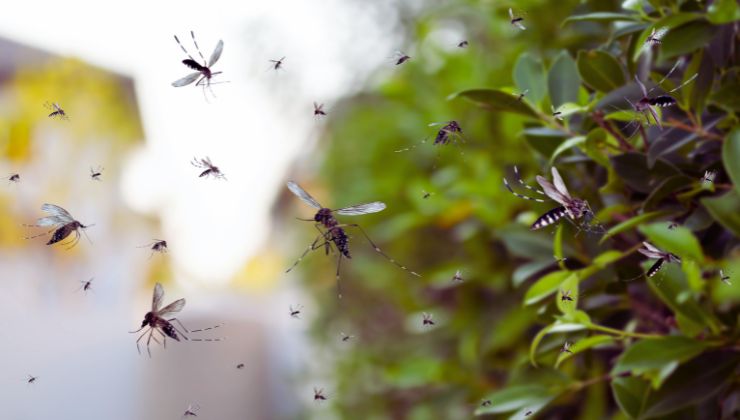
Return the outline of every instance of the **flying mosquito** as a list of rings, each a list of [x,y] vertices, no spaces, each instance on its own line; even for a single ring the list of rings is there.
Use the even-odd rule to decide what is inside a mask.
[[[653,46],[662,44],[662,38],[666,35],[669,30],[669,27],[662,27],[657,29],[653,28],[650,34],[645,41],[642,47],[641,52],[643,52],[649,49]]]
[[[517,101],[522,101],[525,95],[528,93],[529,89],[525,89],[525,90],[517,95]]]
[[[245,367],[244,363],[240,363],[236,365],[236,368],[239,369],[243,369]]]
[[[30,384],[32,384],[36,382],[38,378],[37,376],[28,375],[27,383]]]
[[[102,180],[100,178],[104,169],[102,166],[98,166],[97,169],[90,168],[90,176],[92,180],[98,181]]]
[[[593,218],[593,213],[587,201],[572,197],[569,193],[562,178],[556,168],[552,167],[552,172],[554,185],[541,176],[535,178],[544,191],[531,187],[524,183],[519,175],[516,165],[514,171],[519,184],[531,191],[546,196],[562,205],[547,212],[538,218],[530,227],[531,230],[536,230],[547,226],[553,224],[565,216],[575,224],[580,218],[589,219]],[[513,190],[506,179],[504,177],[504,184],[509,191],[516,196],[523,199],[544,203],[546,200],[521,195]],[[585,225],[585,222],[580,224],[579,229]],[[590,226],[585,230],[590,231]]]
[[[463,132],[458,122],[453,120],[448,122],[442,123],[432,123],[428,126],[435,126],[442,125],[442,126],[437,133],[433,144],[437,145],[441,144],[444,145],[448,144],[452,140],[456,142],[458,138],[464,142],[462,138],[462,134]]]
[[[182,50],[189,58],[182,60],[182,63],[195,72],[173,82],[171,86],[178,87],[186,86],[196,81],[195,86],[203,86],[203,93],[207,100],[205,90],[207,87],[215,98],[211,85],[217,83],[212,83],[211,79],[215,76],[222,73],[222,71],[214,72],[211,69],[219,59],[222,53],[224,44],[222,40],[219,40],[208,61],[204,57],[196,41],[193,31],[190,31],[193,42],[198,53],[204,64],[199,63],[189,54],[176,35],[173,36]],[[223,84],[228,82],[219,82]]]
[[[649,269],[646,274],[648,278],[652,277],[659,271],[664,262],[672,263],[671,262],[681,263],[681,259],[677,256],[668,252],[662,251],[648,242],[642,241],[643,248],[639,248],[638,251],[645,256],[657,260]]]
[[[94,279],[95,278],[91,278],[87,281],[83,280],[79,280],[82,285],[76,290],[78,291],[82,290],[86,293],[92,290],[92,283]]]
[[[730,281],[730,275],[725,274],[724,270],[720,268],[719,272],[719,276],[721,281],[726,284],[728,285],[732,285],[732,283]]]
[[[555,118],[560,121],[563,121],[564,119],[564,118],[561,111],[557,111],[554,106],[551,105],[552,115]]]
[[[197,412],[200,408],[198,404],[189,404],[188,407],[184,413],[182,417],[182,418],[193,417],[197,417],[196,411]]]
[[[148,327],[148,329],[142,333],[136,341],[137,351],[141,354],[139,343],[144,337],[148,335],[146,343],[147,351],[151,358],[150,344],[153,339],[158,344],[160,344],[156,337],[153,335],[155,331],[160,334],[164,348],[166,349],[166,341],[167,337],[171,338],[179,342],[181,337],[188,341],[203,341],[208,342],[221,341],[221,338],[203,339],[189,338],[185,333],[201,332],[210,330],[221,327],[218,325],[202,329],[189,330],[175,317],[166,319],[167,316],[173,315],[181,311],[186,302],[184,298],[179,299],[171,303],[165,307],[161,308],[164,291],[160,283],[156,283],[154,289],[151,310],[146,313],[140,329],[129,333],[138,333],[143,329]],[[174,326],[173,321],[177,322],[183,330],[181,331]]]
[[[481,401],[481,406],[486,407],[491,406],[492,404],[492,402],[488,399]]]
[[[422,197],[423,199],[427,199],[431,197],[434,193],[431,193],[424,190],[422,190]]]
[[[341,340],[343,342],[347,342],[354,338],[354,335],[350,335],[343,333],[345,332],[340,332]]]
[[[408,55],[400,51],[397,51],[394,57],[396,66],[400,65],[406,62],[412,58]]]
[[[324,108],[324,104],[319,104],[315,102],[313,102],[314,110],[314,116],[317,117],[326,116],[327,114],[325,110],[324,112],[323,106]]]
[[[567,353],[572,354],[572,352],[570,349],[572,345],[572,343],[565,341],[563,345],[560,350],[561,353]]]
[[[524,19],[521,17],[515,17],[512,8],[509,8],[508,11],[511,25],[521,30],[526,30],[526,27],[521,23]]]
[[[86,226],[74,219],[67,211],[60,207],[55,205],[46,203],[42,205],[41,210],[51,215],[37,219],[36,225],[24,225],[30,227],[53,227],[48,232],[24,238],[31,239],[41,236],[47,235],[53,232],[52,236],[45,245],[51,245],[62,241],[74,232],[76,236],[73,240],[62,244],[68,245],[67,250],[73,247],[78,243],[81,236],[80,231],[92,226],[91,224]]]
[[[717,174],[717,170],[706,170],[701,180],[702,184],[709,184],[713,183],[715,179]]]
[[[19,183],[20,181],[20,175],[17,173],[13,173],[8,176],[7,179],[9,183]]]
[[[574,300],[571,294],[570,290],[561,290],[561,302],[566,302],[568,301],[573,302]]]
[[[222,179],[226,180],[226,178],[219,168],[211,162],[209,157],[199,159],[195,158],[191,161],[192,166],[205,170],[200,173],[199,177],[205,177],[212,176],[217,179]]]
[[[469,46],[469,42],[466,40],[461,40],[457,45],[458,48],[465,48]]]
[[[533,412],[530,410],[529,410],[525,413],[525,417],[526,417],[530,416]]]
[[[433,318],[433,314],[427,313],[426,312],[422,314],[422,325],[426,326],[430,326],[435,325],[435,322],[431,319]]]
[[[675,228],[679,227],[679,223],[675,222],[671,222],[668,226],[669,231],[670,230],[674,230]]]
[[[352,227],[358,229],[371,245],[375,251],[400,268],[409,272],[414,276],[421,277],[418,273],[411,271],[383,252],[370,238],[361,226],[357,224],[340,224],[334,215],[351,216],[368,214],[380,212],[386,208],[385,204],[378,201],[346,207],[334,210],[324,207],[296,183],[291,181],[286,184],[290,191],[308,205],[319,210],[312,219],[298,219],[306,221],[313,221],[319,234],[311,244],[285,273],[289,272],[300,263],[303,258],[310,252],[319,249],[324,248],[327,255],[331,249],[332,242],[339,252],[336,274],[337,284],[339,288],[340,269],[342,258],[351,259],[349,244],[349,237],[344,228]]]
[[[55,103],[49,103],[48,101],[44,103],[44,107],[51,112],[47,117],[53,118],[57,118],[65,120],[70,120],[66,113],[61,107],[58,103],[54,102]]]
[[[455,283],[461,283],[464,281],[461,270],[458,269],[452,278],[452,282]]]
[[[654,107],[661,107],[661,108],[673,106],[677,103],[676,99],[668,94],[675,92],[694,80],[699,75],[696,73],[677,87],[669,91],[665,94],[653,97],[650,97],[650,93],[662,84],[676,69],[684,60],[678,60],[665,77],[652,88],[648,91],[644,85],[635,74],[635,79],[641,90],[643,97],[634,103],[627,98],[625,98],[635,112],[644,115],[649,126],[650,124],[650,115],[661,130],[663,127],[660,119]]]
[[[284,61],[286,57],[285,56],[277,60],[268,60],[273,63],[270,67],[276,71],[283,69],[283,61]]]
[[[289,308],[291,317],[296,319],[300,319],[301,309],[302,311],[303,307],[302,305],[299,305],[294,308],[295,307],[291,306]]]
[[[323,394],[323,388],[315,388],[314,386],[314,401],[325,401],[329,398]]]
[[[154,253],[167,253],[168,247],[166,240],[157,239],[153,239],[153,242],[146,245],[140,246],[137,248],[142,248],[146,247],[151,249],[150,259]]]

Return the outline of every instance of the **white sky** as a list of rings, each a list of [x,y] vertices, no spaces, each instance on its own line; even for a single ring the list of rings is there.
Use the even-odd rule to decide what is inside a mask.
[[[307,142],[319,132],[320,124],[312,116],[312,101],[324,102],[330,110],[336,98],[361,88],[368,74],[384,63],[399,46],[394,24],[397,20],[394,9],[377,2],[371,10],[364,1],[342,0],[205,1],[130,1],[122,3],[75,0],[18,2],[6,5],[0,17],[0,36],[66,56],[76,56],[86,61],[134,77],[147,143],[128,160],[121,186],[126,201],[137,211],[160,216],[163,224],[162,237],[168,240],[177,270],[195,282],[225,283],[263,243],[269,228],[269,209],[290,165],[298,156],[308,156]],[[209,56],[219,38],[226,43],[220,60],[214,67],[229,84],[213,86],[218,98],[207,104],[200,89],[190,86],[175,88],[170,83],[191,72],[181,62],[184,56],[172,37],[175,33],[195,57],[189,33],[193,29],[204,56]],[[229,180],[197,179],[198,169],[188,164],[193,157],[210,156]],[[286,56],[284,72],[276,73],[269,70],[269,60]]]

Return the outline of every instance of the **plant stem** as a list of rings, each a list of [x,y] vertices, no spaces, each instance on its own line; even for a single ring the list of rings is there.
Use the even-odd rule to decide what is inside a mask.
[[[603,326],[596,324],[590,324],[589,329],[603,332],[615,335],[622,337],[643,338],[663,338],[665,335],[657,334],[648,334],[632,332],[625,331]]]
[[[628,142],[627,142],[621,134],[615,131],[613,127],[604,120],[604,116],[603,111],[598,110],[594,111],[592,115],[595,122],[603,129],[613,136],[619,143],[623,150],[631,151],[635,148]]]

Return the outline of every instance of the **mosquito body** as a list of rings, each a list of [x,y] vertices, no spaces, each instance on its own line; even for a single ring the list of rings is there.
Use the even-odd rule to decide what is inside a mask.
[[[481,401],[481,406],[483,407],[487,407],[492,405],[492,402],[488,399]]]
[[[291,317],[296,319],[300,319],[301,309],[302,311],[303,307],[302,305],[299,305],[294,308],[295,307],[291,306],[289,308]]]
[[[342,343],[343,342],[347,342],[354,338],[354,335],[349,335],[342,332],[340,334]]]
[[[709,184],[713,183],[715,179],[717,174],[717,170],[706,170],[701,180],[702,184]]]
[[[453,120],[445,123],[433,123],[429,125],[432,126],[444,124],[439,130],[436,136],[433,144],[436,145],[442,144],[443,145],[449,144],[450,140],[457,140],[457,138],[463,139],[461,136],[463,131],[457,121]]]
[[[522,101],[525,95],[528,93],[529,89],[525,89],[524,91],[517,95],[517,101]]]
[[[403,64],[412,58],[408,55],[400,51],[397,51],[395,57],[395,65],[397,66]]]
[[[732,283],[730,281],[730,276],[726,274],[725,273],[723,269],[720,269],[719,272],[719,276],[721,281],[726,284],[728,285],[732,285]]]
[[[219,40],[208,61],[204,57],[196,41],[193,31],[190,31],[193,42],[198,53],[204,64],[201,64],[197,61],[189,54],[176,35],[174,37],[176,41],[182,50],[189,58],[182,60],[183,64],[195,72],[173,82],[171,86],[178,87],[185,86],[195,82],[195,86],[202,86],[205,97],[205,89],[208,88],[213,96],[216,97],[211,87],[212,84],[211,79],[215,76],[222,73],[221,71],[214,72],[212,68],[219,59],[222,53],[224,44],[222,40]]]
[[[435,322],[431,319],[433,318],[433,314],[427,313],[423,313],[422,316],[422,325],[425,326],[430,326],[435,325]]]
[[[526,417],[530,416],[533,412],[530,410],[529,410],[525,413],[525,417]]]
[[[679,225],[677,222],[672,222],[668,225],[668,229],[671,230],[673,230],[680,226]]]
[[[574,300],[570,293],[571,293],[570,290],[561,291],[561,302],[569,302],[567,301],[573,302]]]
[[[377,201],[346,207],[334,210],[324,207],[308,193],[297,184],[291,181],[286,184],[290,191],[308,205],[318,210],[313,219],[300,219],[307,221],[312,221],[319,232],[319,234],[313,242],[291,267],[287,269],[286,273],[292,271],[309,252],[325,247],[327,255],[333,243],[339,253],[336,275],[337,282],[339,282],[339,275],[342,258],[351,259],[349,244],[349,237],[344,228],[349,227],[357,228],[372,246],[375,251],[403,270],[408,271],[413,275],[420,277],[417,273],[408,269],[386,254],[375,244],[358,224],[340,224],[334,215],[350,216],[376,213],[386,209],[386,204]]]
[[[51,245],[62,241],[74,232],[76,238],[62,245],[69,245],[68,249],[73,247],[78,243],[81,236],[80,231],[94,225],[84,225],[80,222],[74,219],[67,211],[60,207],[55,205],[46,203],[42,205],[41,210],[51,215],[37,219],[36,225],[25,225],[31,227],[52,227],[51,231],[25,238],[31,239],[53,233],[46,245]]]
[[[195,158],[190,162],[193,166],[200,169],[204,169],[199,175],[199,177],[207,177],[212,176],[217,179],[222,179],[226,180],[225,176],[220,170],[220,169],[211,162],[209,157],[199,159]]]
[[[424,199],[428,199],[433,193],[428,192],[424,190],[422,190],[423,193],[422,198]]]
[[[639,248],[638,252],[649,258],[657,260],[649,269],[645,275],[649,278],[653,277],[661,268],[665,262],[671,263],[673,262],[680,263],[681,259],[677,256],[671,253],[663,251],[648,242],[642,241],[643,248]]]
[[[146,343],[147,351],[151,358],[150,344],[153,339],[158,344],[160,343],[153,334],[157,332],[163,340],[162,344],[166,349],[166,340],[168,337],[179,342],[181,337],[188,341],[221,341],[221,338],[209,339],[201,339],[189,338],[186,333],[200,332],[214,329],[220,327],[220,325],[202,329],[188,330],[185,327],[178,319],[174,317],[168,319],[165,317],[173,315],[181,311],[186,302],[184,298],[179,299],[162,308],[161,306],[164,295],[164,291],[160,283],[156,283],[154,288],[151,309],[145,316],[140,328],[130,333],[137,333],[146,328],[136,341],[137,351],[141,354],[139,343],[146,336],[148,336]],[[183,330],[182,331],[176,328],[173,322],[177,322]]]
[[[515,174],[520,185],[534,192],[548,197],[562,205],[547,212],[537,219],[530,227],[531,230],[537,230],[555,223],[562,218],[566,217],[576,224],[579,219],[594,215],[587,201],[572,197],[569,193],[562,178],[556,168],[552,166],[553,184],[540,175],[535,178],[543,190],[538,190],[529,186],[522,181],[519,175],[518,169],[514,167]],[[544,203],[546,200],[521,195],[513,190],[506,179],[504,177],[504,184],[509,191],[516,196],[523,199]]]
[[[281,70],[283,67],[283,61],[284,61],[286,57],[285,56],[277,60],[268,60],[272,63],[271,68],[275,70],[276,71]]]
[[[198,404],[189,404],[188,407],[184,413],[182,417],[182,418],[193,417],[197,417],[196,411],[197,412],[200,408]]]
[[[90,176],[92,180],[99,181],[101,180],[102,172],[105,169],[101,166],[98,166],[97,169],[90,168]]]
[[[329,398],[323,394],[323,388],[314,388],[314,401],[325,401]]]
[[[564,119],[564,118],[561,111],[557,111],[551,104],[552,116],[555,118],[560,121],[563,121]]]
[[[13,173],[8,176],[7,179],[9,183],[19,183],[20,181],[20,175],[17,173]]]
[[[657,29],[653,28],[650,35],[646,39],[642,47],[641,53],[647,50],[649,50],[652,46],[656,46],[662,44],[662,38],[666,35],[669,30],[669,27],[662,27]]]
[[[243,369],[245,367],[244,363],[240,363],[238,364],[237,364],[236,368],[239,369]]]
[[[560,350],[561,353],[567,353],[572,354],[572,352],[570,349],[572,344],[566,340]]]
[[[461,283],[464,281],[461,270],[456,270],[456,272],[453,277],[452,280],[453,283]]]
[[[521,30],[526,30],[526,28],[522,23],[524,19],[521,17],[515,17],[512,8],[509,8],[508,11],[511,25]]]
[[[139,248],[149,247],[151,251],[150,258],[152,257],[154,253],[163,253],[161,254],[167,253],[168,249],[167,241],[159,239],[154,239],[152,243],[138,247]]]
[[[91,278],[87,281],[83,280],[79,280],[82,285],[76,290],[82,290],[86,293],[92,290],[92,283],[94,279],[95,278]]]
[[[314,108],[314,116],[316,117],[320,117],[325,116],[328,114],[323,110],[324,104],[319,104],[315,102],[313,102]]]
[[[457,45],[458,48],[465,48],[469,46],[469,42],[466,40],[461,40]]]
[[[698,72],[692,76],[679,86],[662,95],[651,97],[650,93],[663,83],[675,70],[682,62],[680,59],[671,69],[661,81],[648,91],[645,86],[635,74],[635,79],[643,95],[638,101],[633,103],[629,99],[625,98],[635,112],[644,115],[650,126],[650,115],[658,126],[662,131],[662,124],[655,107],[663,108],[672,106],[677,103],[676,99],[668,94],[675,92],[694,80],[698,76]]]
[[[58,103],[54,102],[54,103],[45,102],[44,107],[51,112],[48,117],[52,118],[56,118],[65,120],[69,120],[69,118],[65,111],[61,107]]]
[[[36,382],[38,378],[37,376],[28,375],[27,383],[30,384],[32,384]]]

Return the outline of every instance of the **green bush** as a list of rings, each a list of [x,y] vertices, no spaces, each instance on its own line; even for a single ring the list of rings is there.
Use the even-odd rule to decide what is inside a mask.
[[[382,199],[389,207],[383,213],[354,218],[387,253],[423,275],[413,278],[376,254],[359,233],[352,233],[353,259],[342,265],[342,300],[333,291],[333,264],[315,255],[303,266],[307,284],[323,307],[314,329],[321,343],[338,351],[332,366],[337,382],[332,401],[339,415],[346,418],[462,418],[478,415],[580,419],[623,418],[732,418],[738,415],[739,316],[740,274],[740,168],[738,3],[733,0],[709,2],[661,0],[615,1],[516,2],[526,10],[524,32],[510,26],[507,5],[474,2],[427,9],[407,31],[416,48],[410,61],[393,69],[393,76],[373,91],[362,93],[335,107],[322,143],[322,179],[335,206]],[[502,186],[505,175],[512,182],[514,164],[528,182],[538,173],[551,180],[550,167],[557,167],[573,196],[588,200],[605,232],[584,231],[565,221],[541,230],[528,230],[534,219],[557,204],[519,200]],[[678,104],[659,110],[663,130],[632,111],[625,97],[635,103],[641,96],[634,74],[651,88],[678,62],[678,68],[651,96],[666,92],[698,73],[698,77],[673,94]],[[680,264],[668,263],[651,279],[642,275],[654,262],[636,251],[644,240],[681,258]],[[458,120],[464,133],[456,144],[431,145],[439,127],[427,124]],[[443,29],[462,24],[470,47],[463,49],[437,41]],[[661,45],[641,49],[653,28],[669,28]],[[339,330],[356,335],[355,343],[337,343]],[[421,312],[433,313],[435,326],[422,327]],[[718,172],[713,183],[701,181],[707,170]],[[731,277],[728,285],[719,278],[720,268]],[[563,121],[553,117],[553,108],[562,111]],[[451,281],[459,268],[463,282]],[[562,300],[562,292],[570,293],[574,301]],[[567,340],[571,353],[559,351]]]

